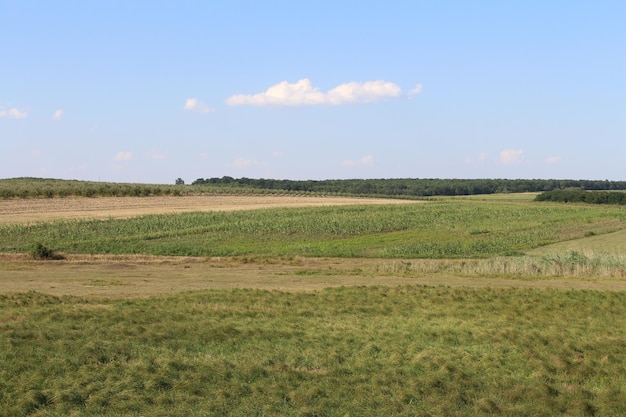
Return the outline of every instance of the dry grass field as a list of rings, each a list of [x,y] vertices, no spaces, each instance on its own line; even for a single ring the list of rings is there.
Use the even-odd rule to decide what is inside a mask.
[[[400,261],[372,259],[318,258],[287,258],[257,259],[95,255],[73,255],[64,260],[50,262],[33,260],[24,254],[0,254],[0,293],[33,291],[58,296],[66,295],[111,298],[143,298],[196,290],[245,288],[293,292],[319,290],[332,287],[381,285],[385,286],[416,285],[479,288],[539,288],[626,291],[626,281],[618,279],[556,277],[535,279],[495,276],[482,276],[444,273],[426,274],[381,273],[385,266]]]
[[[285,196],[270,195],[264,196],[236,195],[214,195],[210,196],[176,196],[130,197],[74,198],[32,199],[16,199],[0,200],[0,224],[19,224],[59,220],[91,218],[89,219],[124,218],[148,214],[175,213],[197,211],[226,211],[256,209],[278,207],[297,207],[366,204],[415,204],[416,201],[393,199],[352,198],[342,197]]]
[[[415,260],[410,273],[393,271],[401,270],[403,261],[386,259],[280,257],[276,258],[252,257],[195,258],[191,257],[164,257],[136,255],[67,255],[65,259],[49,262],[32,260],[28,254],[0,254],[0,293],[34,291],[55,295],[65,295],[111,297],[149,297],[168,293],[208,289],[251,288],[286,291],[309,291],[330,287],[360,285],[412,285],[482,287],[559,288],[626,291],[626,282],[621,279],[560,277],[518,277],[491,275],[419,272],[419,263],[445,263],[445,260]],[[384,199],[333,197],[219,195],[213,196],[68,198],[0,200],[0,225],[46,222],[57,220],[127,218],[149,214],[176,213],[195,211],[227,211],[282,207],[296,207],[364,204],[420,204],[415,201]],[[624,235],[622,231],[614,234],[590,237],[580,240],[591,242],[615,235],[621,243]],[[426,269],[441,270],[437,265],[428,265]]]

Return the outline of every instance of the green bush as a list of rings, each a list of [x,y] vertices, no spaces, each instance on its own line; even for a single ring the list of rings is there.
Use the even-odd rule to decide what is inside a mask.
[[[565,189],[563,190],[555,190],[544,192],[535,197],[535,201],[547,201],[571,203],[604,204],[609,204],[626,205],[626,193],[622,191],[615,191],[611,192],[603,191],[589,191],[578,189]]]
[[[45,246],[42,243],[38,242],[34,244],[30,252],[33,258],[39,260],[49,260],[62,259],[62,256],[58,255],[51,249]]]

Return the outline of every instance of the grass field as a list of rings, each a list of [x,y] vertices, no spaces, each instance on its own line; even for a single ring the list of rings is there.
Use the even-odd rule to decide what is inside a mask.
[[[494,416],[626,416],[626,258],[623,253],[626,210],[616,207],[533,203],[529,195],[493,197],[451,198],[408,204],[358,205],[276,208],[237,211],[139,212],[104,217],[77,210],[69,217],[34,217],[28,222],[0,219],[0,416]],[[64,260],[34,261],[27,253],[37,241],[59,252]]]
[[[581,238],[563,242],[559,242],[554,244],[538,248],[527,252],[532,255],[544,255],[548,253],[560,253],[570,251],[576,251],[582,253],[592,253],[597,254],[601,253],[608,254],[622,255],[626,254],[626,230],[619,230],[615,232],[601,235],[589,234]]]
[[[486,257],[516,254],[548,244],[626,229],[626,211],[611,207],[541,204],[529,202],[454,200],[410,204],[309,207],[220,212],[198,212],[141,216],[128,219],[87,220],[29,224],[11,224],[0,227],[0,252],[27,251],[37,242],[56,250],[71,253],[147,254],[189,256],[227,256],[258,255],[285,256],[413,258],[449,258]]]
[[[345,287],[306,293],[291,293],[254,290],[221,290],[189,293],[138,300],[105,300],[75,297],[55,297],[29,293],[0,296],[0,414],[4,416],[253,416],[382,416],[555,416],[617,416],[626,413],[626,292],[459,288],[405,286],[397,287]]]

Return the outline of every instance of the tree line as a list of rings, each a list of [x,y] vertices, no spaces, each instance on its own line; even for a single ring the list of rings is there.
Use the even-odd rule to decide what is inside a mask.
[[[588,190],[626,190],[626,181],[590,180],[578,180],[506,179],[358,179],[334,180],[291,180],[236,178],[225,176],[220,178],[197,179],[191,185],[206,185],[236,187],[270,190],[278,190],[317,193],[330,193],[356,195],[381,196],[417,197],[440,196],[456,196],[482,194],[532,192],[541,192],[569,188],[578,188]]]
[[[626,192],[611,191],[588,191],[577,189],[566,189],[562,190],[554,190],[542,193],[535,197],[535,201],[552,201],[554,202],[600,204],[609,204],[626,205]]]
[[[13,198],[52,198],[76,196],[84,197],[125,196],[174,196],[208,194],[299,194],[413,198],[436,196],[458,196],[482,194],[533,192],[543,192],[557,190],[584,190],[605,191],[626,190],[626,181],[569,180],[507,179],[357,179],[336,180],[289,180],[237,178],[226,176],[219,178],[198,179],[188,186],[181,178],[176,179],[174,184],[151,184],[117,183],[49,179],[28,177],[24,178],[0,179],[0,199]]]

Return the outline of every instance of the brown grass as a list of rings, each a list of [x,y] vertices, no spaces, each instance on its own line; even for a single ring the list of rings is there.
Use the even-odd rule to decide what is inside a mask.
[[[422,275],[390,274],[380,273],[381,265],[391,261],[378,259],[292,258],[206,258],[92,255],[71,255],[61,261],[34,261],[24,254],[0,254],[0,293],[34,291],[55,295],[93,296],[111,298],[139,298],[195,290],[245,288],[286,291],[311,291],[328,287],[366,285],[383,285],[388,286],[413,285],[502,288],[506,287],[584,289],[626,291],[626,281],[571,277],[563,278],[549,278],[532,280],[507,277],[482,277],[442,273]]]
[[[148,214],[175,213],[195,211],[226,211],[282,207],[295,207],[363,204],[392,204],[415,203],[415,201],[391,199],[299,196],[288,196],[270,195],[264,196],[220,195],[218,196],[174,196],[138,197],[69,198],[0,200],[0,224],[20,224],[67,219],[81,219],[125,218]]]
[[[250,288],[285,291],[308,291],[337,286],[368,285],[428,285],[441,286],[558,288],[626,291],[626,281],[585,278],[549,278],[527,279],[447,273],[417,273],[409,274],[383,272],[392,260],[373,259],[267,258],[208,258],[92,255],[69,255],[65,260],[49,261],[35,261],[25,254],[0,254],[0,293],[34,291],[57,295],[67,295],[124,298],[146,297],[193,290],[235,288]],[[293,196],[231,196],[124,197],[9,200],[0,200],[0,224],[19,224],[67,219],[124,218],[148,214],[185,212],[190,211],[225,211],[279,207],[293,207],[362,204],[416,203],[415,201],[383,199]]]

